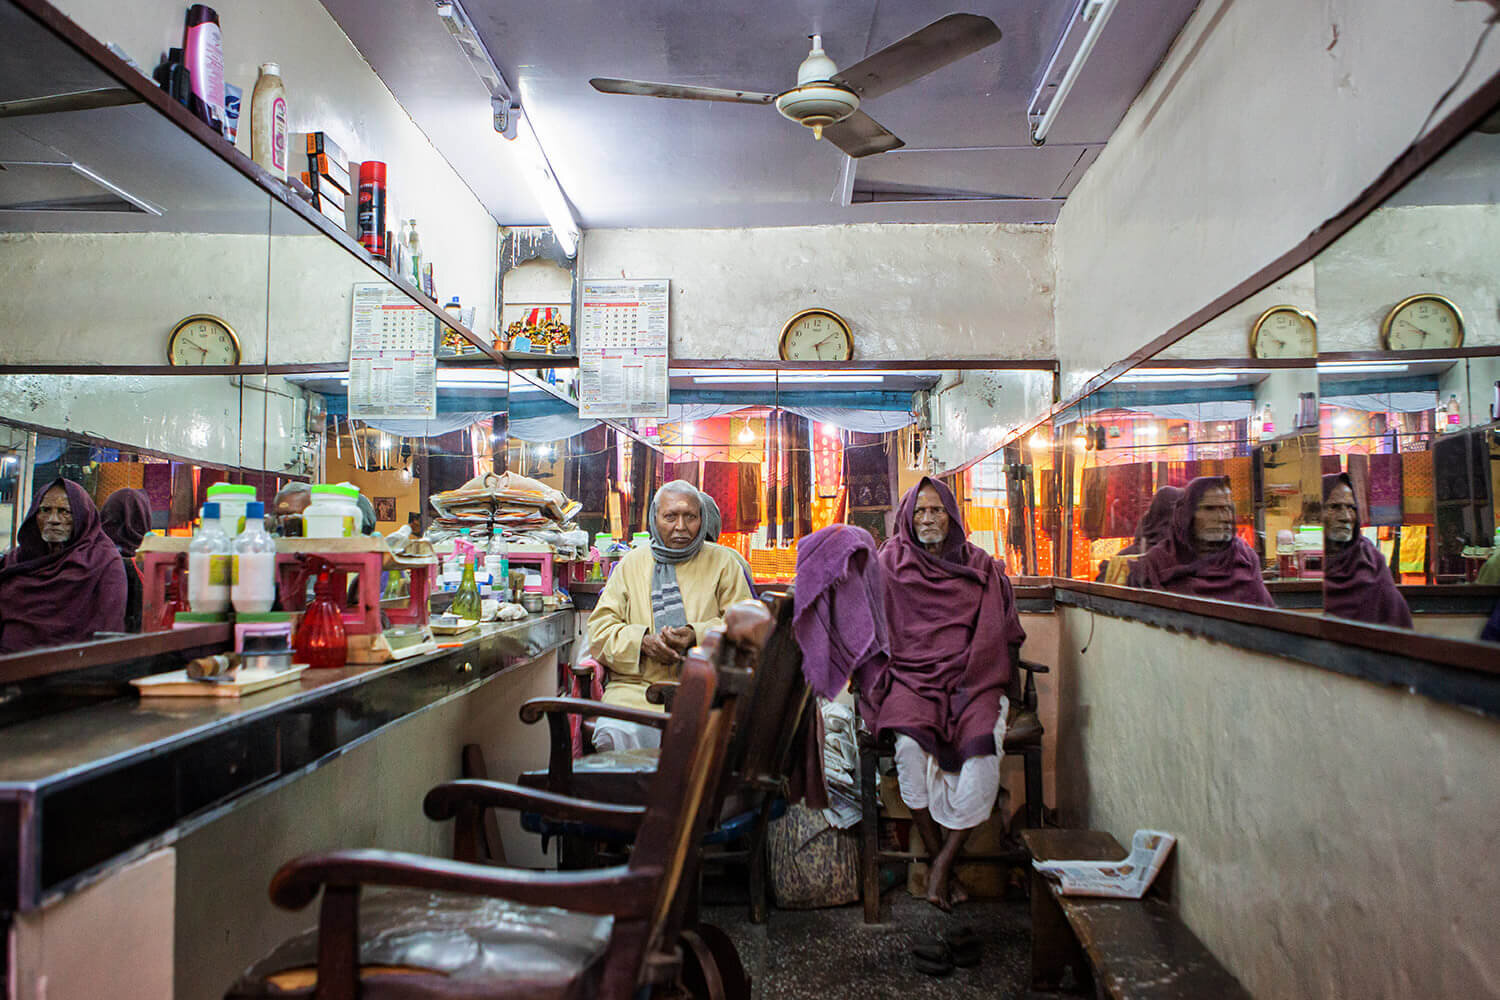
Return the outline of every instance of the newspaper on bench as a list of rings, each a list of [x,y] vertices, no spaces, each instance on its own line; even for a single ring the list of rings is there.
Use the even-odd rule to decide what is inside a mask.
[[[1033,861],[1034,867],[1040,874],[1058,881],[1061,895],[1140,899],[1153,882],[1175,843],[1175,835],[1161,831],[1137,830],[1132,839],[1132,849],[1128,857],[1119,861]]]

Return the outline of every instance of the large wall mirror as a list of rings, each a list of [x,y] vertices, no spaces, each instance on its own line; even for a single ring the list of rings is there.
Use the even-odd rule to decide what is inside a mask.
[[[1325,511],[1325,606],[1327,614],[1452,638],[1480,637],[1500,596],[1500,546],[1495,545],[1500,474],[1500,297],[1493,278],[1493,254],[1500,235],[1500,136],[1488,122],[1453,146],[1312,261],[1321,328],[1319,366]]]
[[[34,501],[59,476],[76,482],[96,510],[123,490],[140,490],[150,531],[191,534],[208,487],[222,481],[250,484],[266,502],[290,479],[369,479],[367,495],[386,497],[387,531],[421,509],[420,497],[405,491],[425,473],[431,482],[461,473],[455,437],[351,423],[336,405],[337,422],[322,412],[346,396],[351,294],[355,282],[390,282],[349,240],[318,228],[256,181],[254,168],[222,140],[197,138],[135,90],[110,73],[13,3],[0,3],[0,33],[13,57],[0,68],[0,283],[6,290],[0,353],[0,548],[11,549]],[[473,374],[440,402],[439,417],[452,422],[455,405],[484,413],[484,447],[493,446],[493,414],[506,410],[504,371],[486,378]]]

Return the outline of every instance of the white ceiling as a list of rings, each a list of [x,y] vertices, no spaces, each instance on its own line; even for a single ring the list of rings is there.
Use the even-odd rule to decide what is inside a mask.
[[[1049,222],[1175,38],[1196,0],[1119,3],[1044,148],[1030,146],[1025,107],[1078,0],[974,0],[961,9],[993,18],[1004,34],[1001,42],[864,105],[865,110],[906,142],[907,148],[855,161],[854,204],[844,208],[832,200],[845,158],[839,150],[762,106],[693,102],[599,94],[587,82],[595,75],[778,93],[792,85],[810,33],[820,32],[829,56],[846,67],[953,10],[952,0],[763,0],[755,5],[726,0],[606,2],[602,0],[464,0],[464,8],[521,101],[584,227],[728,227],[856,222]],[[545,220],[512,161],[513,153],[490,127],[488,95],[427,0],[323,0],[325,6],[426,133],[501,224],[540,224]]]

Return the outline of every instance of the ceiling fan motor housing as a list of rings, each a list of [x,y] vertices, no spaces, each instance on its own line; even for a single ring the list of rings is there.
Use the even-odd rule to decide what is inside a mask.
[[[779,95],[775,102],[778,112],[791,121],[813,129],[819,139],[823,128],[846,118],[859,108],[859,99],[856,93],[830,79],[837,73],[837,66],[822,49],[820,35],[814,35],[812,49],[798,68],[798,86]]]
[[[859,97],[851,91],[827,81],[820,81],[799,86],[778,96],[775,103],[778,111],[789,120],[818,131],[853,114],[859,108]]]

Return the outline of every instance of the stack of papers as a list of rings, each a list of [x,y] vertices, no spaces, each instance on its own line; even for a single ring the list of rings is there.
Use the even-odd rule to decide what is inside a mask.
[[[817,698],[825,731],[823,753],[825,783],[830,805],[823,814],[831,826],[847,830],[862,819],[862,808],[858,783],[858,754],[855,736],[855,719],[853,710],[847,706]]]
[[[547,528],[560,529],[575,517],[582,505],[543,483],[514,473],[492,474],[477,477],[457,489],[433,495],[430,502],[438,515],[437,525],[454,531],[467,527],[474,533],[492,523],[516,531]]]

